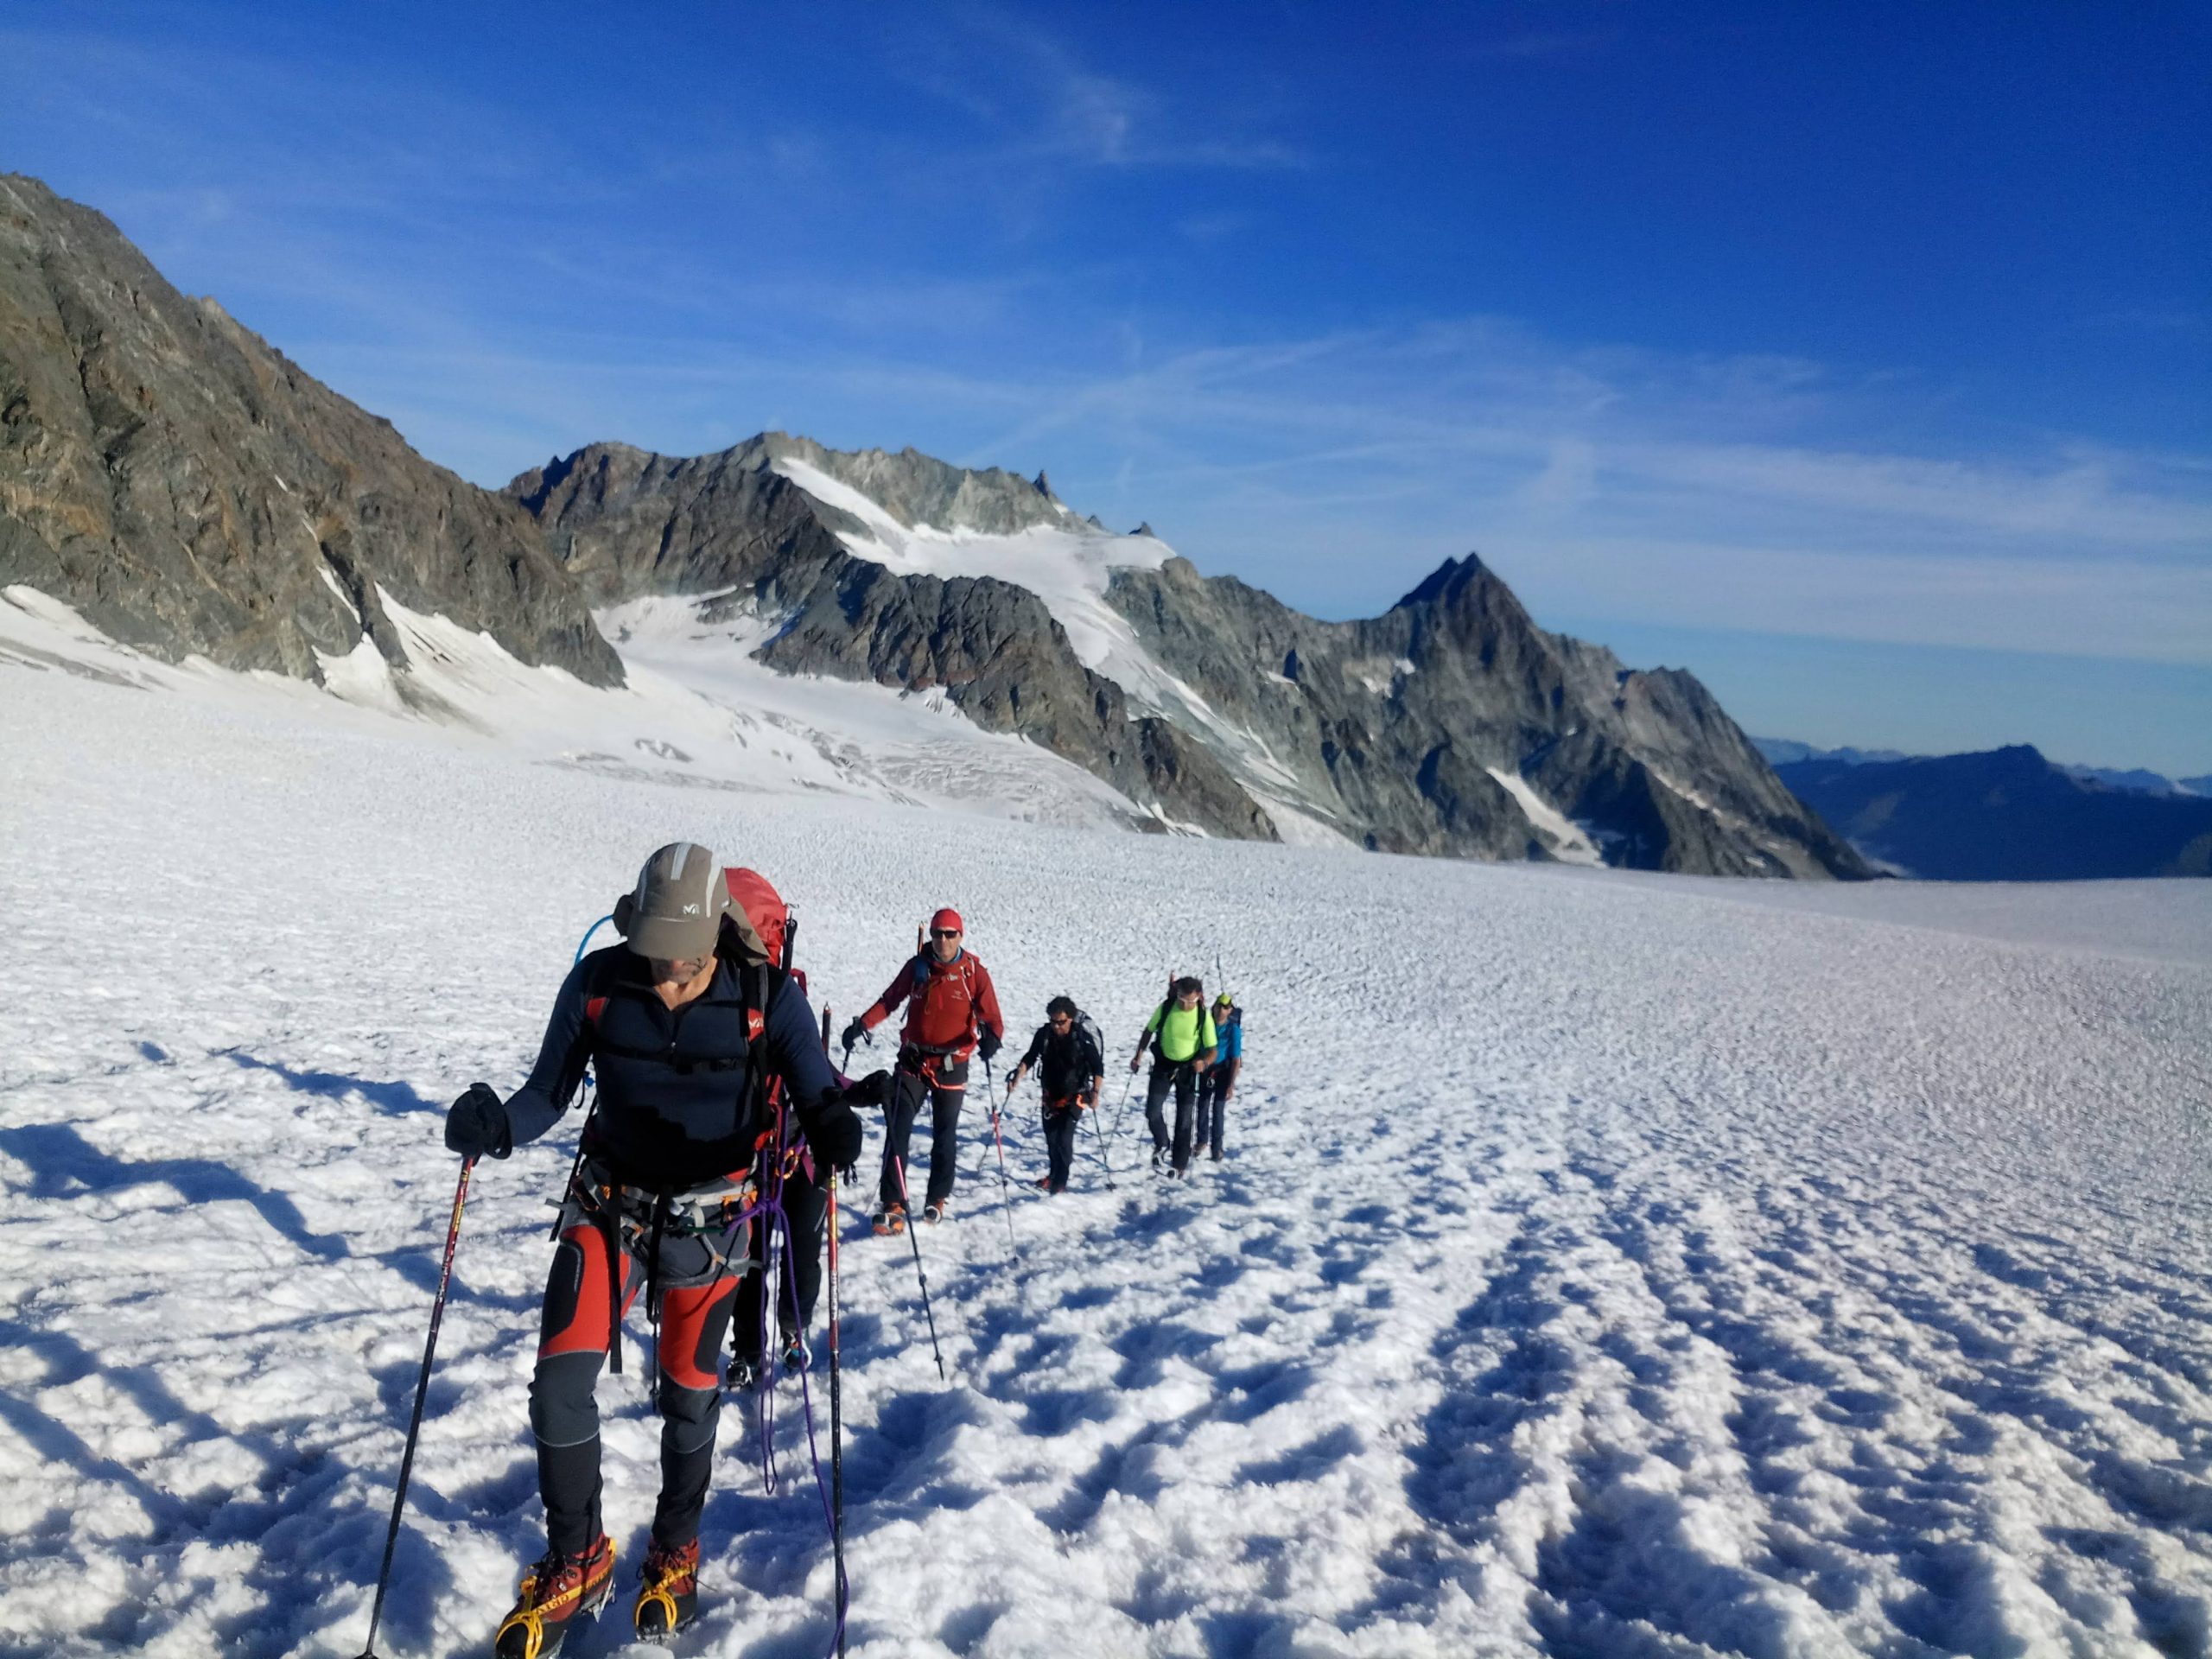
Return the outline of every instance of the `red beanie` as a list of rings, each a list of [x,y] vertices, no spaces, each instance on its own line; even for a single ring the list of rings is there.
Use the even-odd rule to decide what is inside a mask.
[[[936,912],[931,921],[931,930],[949,930],[964,931],[963,921],[958,912],[948,906]]]

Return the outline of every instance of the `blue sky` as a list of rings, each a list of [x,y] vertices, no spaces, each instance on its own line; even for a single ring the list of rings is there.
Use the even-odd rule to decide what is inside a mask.
[[[487,484],[599,437],[696,454],[770,427],[1051,474],[1063,498],[1122,528],[1145,518],[1207,572],[1235,571],[1324,616],[1380,611],[1444,556],[1479,550],[1546,624],[1705,674],[1747,728],[1822,742],[1935,751],[2030,741],[2061,759],[2212,772],[2212,13],[2194,6],[1645,5],[1343,6],[657,8],[11,7],[0,24],[0,162],[107,212],[181,288],[206,294],[456,471]]]

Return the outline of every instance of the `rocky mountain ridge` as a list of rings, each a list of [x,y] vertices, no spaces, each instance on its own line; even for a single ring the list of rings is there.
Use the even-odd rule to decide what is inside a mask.
[[[1274,839],[1274,824],[1211,754],[1167,721],[1130,709],[1122,689],[1079,662],[1064,629],[1033,592],[997,579],[896,575],[849,551],[840,536],[866,528],[773,470],[778,461],[798,459],[863,492],[905,523],[932,511],[964,527],[998,534],[1074,519],[1041,477],[1033,484],[1007,473],[964,473],[915,453],[842,454],[782,434],[766,434],[715,455],[677,461],[615,444],[595,444],[515,479],[507,493],[538,519],[550,548],[600,607],[657,594],[704,597],[701,620],[712,623],[745,615],[775,619],[775,632],[756,654],[783,671],[869,680],[912,692],[942,688],[963,714],[987,730],[1015,733],[1086,768],[1167,823],[1243,838]]]
[[[522,663],[559,665],[594,685],[620,683],[621,661],[594,626],[577,586],[550,556],[526,512],[422,459],[389,426],[324,387],[213,304],[180,295],[105,218],[18,175],[0,176],[0,586],[21,582],[65,601],[112,636],[174,660],[195,652],[228,668],[268,670],[320,683],[330,662],[370,646],[407,690],[407,631],[385,601],[487,632]]]
[[[1319,623],[1232,577],[1205,578],[1144,528],[1120,537],[1060,502],[1045,476],[956,467],[911,450],[844,452],[771,433],[715,455],[671,459],[616,443],[590,445],[487,493],[423,459],[390,426],[328,391],[212,303],[181,296],[104,218],[23,178],[0,179],[0,581],[49,593],[115,637],[163,656],[359,684],[365,661],[404,702],[435,702],[411,674],[435,616],[490,638],[512,658],[613,686],[624,671],[591,613],[646,596],[677,596],[772,668],[941,695],[983,731],[1019,734],[1109,784],[1150,825],[1243,837],[1338,837],[1379,850],[1493,858],[1558,857],[1701,873],[1813,876],[1863,874],[1857,855],[1792,800],[1701,685],[1686,673],[1629,671],[1604,650],[1541,631],[1479,560],[1450,561],[1381,618]]]
[[[1714,874],[1864,875],[1859,856],[1796,803],[1700,683],[1679,671],[1632,672],[1601,648],[1543,632],[1478,558],[1448,562],[1382,617],[1344,625],[1318,622],[1233,577],[1205,578],[1144,531],[1124,553],[1048,492],[1009,473],[963,474],[913,452],[845,454],[772,432],[713,456],[673,459],[598,443],[514,480],[508,493],[538,517],[554,552],[600,605],[657,594],[696,595],[705,620],[742,612],[776,622],[759,657],[788,671],[869,678],[912,691],[943,686],[972,719],[1035,739],[1178,821],[1219,833],[1271,836],[1294,817],[1374,850],[1489,858],[1560,857]],[[1097,536],[1109,573],[1100,595],[1158,671],[1125,685],[1085,664],[1033,582],[894,570],[871,556],[876,529],[778,469],[854,488],[900,524],[948,537],[1014,537],[1044,528]]]

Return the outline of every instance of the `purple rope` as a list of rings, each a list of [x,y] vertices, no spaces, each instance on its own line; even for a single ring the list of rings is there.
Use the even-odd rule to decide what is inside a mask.
[[[767,1389],[754,1388],[760,1420],[760,1450],[765,1495],[774,1496],[779,1487],[772,1455],[773,1395],[772,1384]],[[731,1223],[725,1234],[725,1242],[734,1249],[736,1232],[756,1218],[772,1215],[784,1222],[784,1232],[788,1236],[789,1224],[783,1213],[779,1191],[775,1196],[765,1197],[743,1211]],[[764,1235],[762,1258],[760,1266],[762,1296],[756,1333],[761,1365],[767,1365],[766,1334],[769,1279],[768,1246],[776,1236],[772,1230]],[[781,1188],[780,1173],[774,1178],[774,1186]],[[748,1256],[747,1272],[753,1268]]]
[[[795,1236],[782,1202],[782,1191],[785,1182],[783,1157],[773,1159],[770,1192],[740,1213],[725,1232],[725,1241],[734,1245],[735,1232],[757,1217],[772,1217],[781,1234],[772,1230],[765,1241],[761,1263],[760,1327],[762,1365],[769,1364],[766,1348],[767,1310],[771,1298],[768,1244],[781,1243],[779,1262],[786,1274],[797,1249]],[[822,1466],[809,1376],[803,1369],[798,1377],[810,1461],[823,1515],[826,1532],[834,1539],[836,1522],[828,1483]],[[774,1382],[772,1371],[769,1386],[760,1390],[761,1456],[766,1494],[774,1497],[779,1489],[773,1453],[773,1414]],[[829,1653],[834,1656],[846,1634],[849,1594],[849,1585],[841,1580],[837,1586],[837,1614]],[[784,1287],[779,1281],[772,1293],[779,1304]]]

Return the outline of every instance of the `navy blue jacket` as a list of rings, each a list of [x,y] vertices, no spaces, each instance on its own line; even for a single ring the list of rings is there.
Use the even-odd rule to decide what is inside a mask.
[[[519,1147],[543,1135],[570,1105],[588,1065],[601,1091],[589,1147],[624,1182],[659,1191],[680,1191],[750,1166],[755,1138],[772,1124],[756,1101],[750,1068],[747,1016],[737,970],[722,961],[703,996],[671,1012],[655,994],[645,960],[620,945],[592,952],[576,964],[560,989],[535,1068],[506,1106],[512,1141]],[[764,1020],[762,1049],[771,1074],[784,1078],[802,1127],[840,1092],[803,991],[785,978]]]

